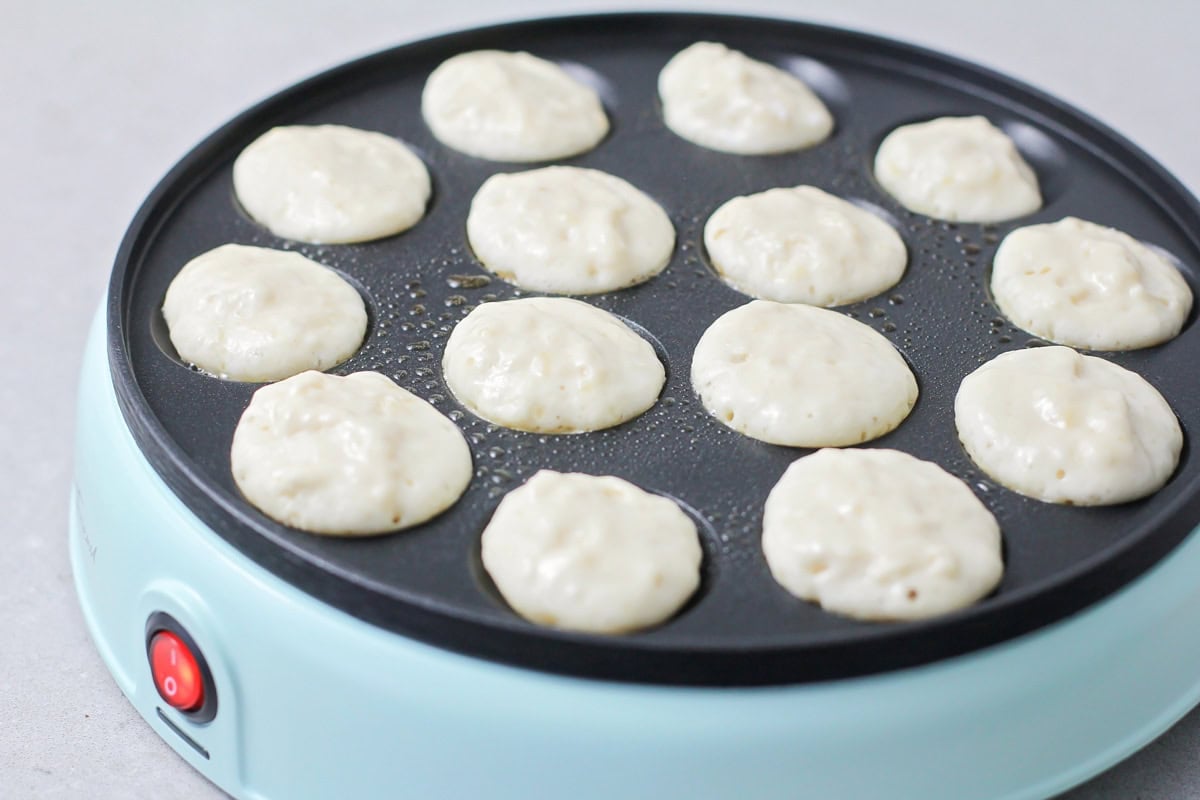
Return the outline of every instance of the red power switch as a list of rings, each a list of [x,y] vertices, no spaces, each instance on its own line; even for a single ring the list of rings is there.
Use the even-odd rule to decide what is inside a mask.
[[[197,658],[180,638],[172,632],[163,630],[154,634],[150,642],[149,653],[152,675],[158,693],[171,706],[182,711],[198,709],[204,702],[204,682]]]

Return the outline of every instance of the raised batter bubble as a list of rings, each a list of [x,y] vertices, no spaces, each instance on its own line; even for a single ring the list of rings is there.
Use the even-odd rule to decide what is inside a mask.
[[[616,477],[558,473],[543,469],[503,499],[482,535],[482,559],[484,567],[509,605],[519,614],[537,624],[590,633],[615,634],[647,628],[671,618],[699,587],[702,552],[694,522],[674,502]]]
[[[714,42],[698,42],[677,53],[660,72],[658,86],[665,124],[677,135],[705,148],[744,155],[771,154],[806,148],[825,140],[833,130],[834,120],[826,106],[804,82],[790,73]]]
[[[656,202],[623,179],[598,170],[561,166],[554,166],[518,173],[493,175],[484,182],[473,199],[467,221],[468,240],[477,258],[492,272],[522,288],[549,293],[585,295],[616,290],[649,280],[667,265],[674,247],[675,231],[668,215]]]
[[[454,395],[477,415],[504,427],[543,433],[576,433],[608,428],[638,416],[655,403],[665,380],[665,371],[652,346],[615,316],[581,301],[564,298],[525,298],[481,304],[458,324],[448,339],[443,359],[444,378]]]
[[[825,449],[793,462],[771,492],[765,504],[762,545],[772,575],[790,593],[839,614],[867,620],[914,620],[947,613],[970,605],[994,590],[1003,573],[1001,534],[995,518],[964,483],[934,464],[895,450]]]
[[[608,133],[609,122],[597,93],[590,87],[580,82],[556,64],[524,52],[485,50],[459,54],[442,63],[429,75],[422,94],[422,115],[436,137],[445,145],[472,156],[496,161],[531,162],[564,158],[590,150]]]
[[[1079,505],[1106,505],[1130,501],[1156,492],[1175,470],[1184,440],[1178,420],[1163,396],[1139,375],[1098,357],[1082,355],[1066,347],[1054,346],[1002,353],[963,379],[955,400],[955,420],[959,437],[970,457],[994,480],[1021,494],[1049,502]]]
[[[888,290],[902,278],[907,261],[906,247],[892,226],[870,212],[810,185],[776,189],[728,200],[711,215],[704,228],[705,246],[714,268],[737,290],[756,297],[780,302],[832,306],[856,302]]]
[[[911,211],[944,220],[985,223],[1002,221],[1026,215],[1041,208],[1042,199],[1036,173],[1026,162],[1011,139],[983,116],[946,117],[899,127],[888,134],[877,151],[874,166],[875,176],[885,190]]]
[[[423,217],[431,192],[430,176],[422,161],[403,143],[385,134],[336,125],[278,127],[271,129],[245,148],[234,163],[233,176],[236,197],[248,214],[279,237],[313,243],[347,243],[368,241],[393,235],[409,229]]]
[[[230,456],[234,481],[248,501],[270,517],[286,525],[314,533],[338,536],[372,535],[408,528],[430,519],[454,504],[465,490],[473,473],[470,449],[457,427],[429,404],[376,372],[361,372],[342,377],[316,372],[306,372],[257,390],[235,429]]]
[[[216,376],[239,381],[275,381],[309,369],[326,370],[346,360],[358,350],[366,333],[367,315],[362,298],[354,288],[333,271],[297,253],[228,243],[189,260],[169,286],[162,307],[171,342],[182,359]]]
[[[1126,350],[1154,346],[1177,336],[1192,306],[1192,292],[1177,268],[1166,257],[1121,231],[1069,216],[1055,223],[1022,227],[1007,235],[995,255],[991,280],[992,294],[1001,311],[1019,327],[1058,344],[1094,350]]]
[[[901,355],[886,338],[865,325],[836,312],[810,306],[756,300],[723,314],[705,331],[695,349],[691,371],[692,383],[705,408],[722,423],[747,436],[774,444],[801,447],[831,447],[858,444],[878,437],[897,427],[911,411],[919,394],[916,380]]]

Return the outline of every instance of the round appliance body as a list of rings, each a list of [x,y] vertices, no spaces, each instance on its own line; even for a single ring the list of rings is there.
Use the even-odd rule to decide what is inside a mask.
[[[783,21],[680,15],[616,15],[537,21],[455,34],[379,53],[296,85],[229,122],[183,159],[148,199],[122,244],[106,305],[90,334],[81,389],[70,547],[78,589],[93,637],[121,688],[157,732],[216,784],[239,797],[564,797],[813,798],[890,796],[956,800],[1046,797],[1083,780],[1150,740],[1200,700],[1200,465],[1189,446],[1170,484],[1147,502],[1084,511],[1022,499],[984,479],[966,457],[946,416],[961,376],[1000,352],[1038,344],[997,316],[983,279],[998,242],[1014,226],[1070,214],[1115,221],[1178,256],[1193,287],[1200,258],[1200,206],[1169,175],[1124,140],[1060,102],[986,70],[898,43]],[[920,377],[922,397],[904,425],[878,442],[935,461],[972,485],[1005,528],[1006,578],[994,594],[962,613],[917,625],[875,626],[847,621],[790,597],[770,579],[758,545],[762,496],[798,451],[750,444],[695,405],[686,367],[703,326],[746,299],[717,279],[698,243],[707,213],[730,196],[801,181],[857,199],[895,223],[910,250],[910,266],[895,293],[841,309],[893,337]],[[345,274],[363,294],[371,322],[367,343],[335,372],[378,370],[457,417],[476,454],[476,478],[457,506],[429,524],[397,536],[335,542],[287,529],[248,506],[231,482],[227,451],[233,427],[254,388],[192,371],[171,348],[160,311],[164,288],[186,259],[227,241],[291,249],[239,211],[229,171],[239,149],[272,125],[329,122],[379,129],[408,141],[430,165],[436,188],[426,219],[405,235],[363,245],[296,248]],[[668,207],[680,243],[661,276],[642,285],[588,299],[644,328],[668,369],[664,397],[644,418],[602,433],[558,440],[492,429],[457,406],[435,368],[446,334],[472,304],[516,296],[515,288],[481,275],[461,232],[468,202],[482,179],[513,167],[471,160],[435,142],[414,112],[425,75],[450,54],[483,47],[525,49],[559,59],[600,91],[614,127],[608,139],[573,163],[628,175]],[[504,492],[542,467],[615,473],[693,507],[705,540],[705,577],[695,602],[667,623],[637,636],[588,638],[531,626],[500,602],[478,564],[478,532]],[[814,82],[839,119],[832,139],[800,154],[737,160],[685,144],[661,125],[651,78],[674,51],[696,40],[719,38],[762,55]],[[943,224],[906,211],[880,190],[868,166],[883,134],[916,118],[986,114],[1013,137],[1042,179],[1046,206],[1030,218],[993,226]],[[1187,432],[1200,428],[1191,372],[1200,355],[1194,312],[1179,339],[1162,347],[1108,357],[1149,377],[1171,399]],[[162,625],[177,635],[200,705],[189,712],[151,670],[150,641]]]
[[[81,381],[70,549],[78,592],[93,639],[122,691],[142,716],[182,757],[224,790],[240,798],[504,798],[555,797],[603,800],[619,797],[755,798],[920,797],[926,800],[1013,800],[1049,797],[1106,768],[1161,733],[1200,699],[1200,539],[1195,532],[1155,567],[1110,597],[1064,620],[992,647],[924,666],[843,680],[770,687],[677,687],[575,678],[508,666],[443,650],[369,624],[311,597],[262,568],[209,529],[171,492],[133,440],[117,405],[106,356],[103,311],[90,332]],[[146,651],[147,620],[164,613],[180,623],[206,659],[219,705],[211,721],[198,722],[166,705],[155,688]]]

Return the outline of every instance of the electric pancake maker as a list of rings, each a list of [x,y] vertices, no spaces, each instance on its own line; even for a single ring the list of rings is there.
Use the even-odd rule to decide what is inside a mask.
[[[241,798],[873,798],[1046,798],[1134,752],[1200,699],[1200,459],[1189,445],[1172,480],[1151,499],[1109,508],[1066,508],[1018,497],[979,474],[956,441],[950,408],[960,379],[1001,351],[1038,344],[1000,317],[985,289],[996,242],[1014,226],[1074,215],[1118,226],[1174,254],[1195,289],[1200,208],[1181,186],[1130,143],[1066,105],[1002,76],[932,52],[860,34],[773,20],[681,15],[621,15],[538,21],[460,33],[386,51],[301,83],[232,120],[185,158],[152,194],[127,233],[83,362],[70,545],[79,596],[94,639],[121,690],[158,734],[218,786]],[[935,461],[970,483],[1003,525],[1007,574],[997,592],[968,610],[922,623],[887,625],[847,621],[792,598],[771,580],[758,543],[765,494],[800,450],[764,445],[731,432],[700,409],[687,380],[692,347],[712,319],[746,300],[715,277],[698,246],[705,218],[730,196],[810,182],[876,210],[901,230],[911,254],[907,275],[890,294],[842,309],[890,337],[913,366],[923,393],[910,418],[878,443]],[[605,142],[571,162],[625,176],[669,209],[680,241],[665,273],[641,286],[588,299],[640,326],[668,367],[664,396],[645,416],[603,433],[545,437],[492,428],[454,403],[437,369],[446,334],[474,303],[516,295],[515,288],[488,279],[465,246],[463,224],[474,190],[500,166],[452,152],[432,138],[418,115],[421,84],[438,62],[460,51],[484,48],[528,50],[559,62],[599,90],[614,125]],[[223,381],[188,368],[172,349],[159,311],[166,286],[187,259],[227,241],[296,249],[340,271],[362,291],[371,319],[366,344],[338,373],[375,368],[434,403],[460,425],[471,443],[477,474],[462,501],[436,520],[398,535],[347,541],[312,536],[275,524],[244,502],[230,478],[228,444],[255,385]],[[529,625],[508,610],[479,564],[479,534],[502,495],[541,468],[615,474],[676,499],[696,517],[706,553],[698,596],[674,619],[651,631],[613,638],[565,633]],[[345,124],[395,134],[420,151],[436,182],[428,216],[407,234],[360,246],[302,246],[275,238],[239,211],[230,186],[232,158],[265,129],[288,122]],[[801,74],[832,107],[839,126],[829,141],[800,153],[748,158],[704,150],[673,136],[661,123],[654,78],[673,52],[699,40],[717,40]],[[869,164],[880,139],[899,124],[943,115],[984,114],[1007,131],[1039,174],[1046,207],[1021,221],[990,227],[936,222],[903,210],[872,181]],[[1195,380],[1200,341],[1194,313],[1179,338],[1159,348],[1104,356],[1149,378],[1173,405],[1189,438],[1200,426]]]

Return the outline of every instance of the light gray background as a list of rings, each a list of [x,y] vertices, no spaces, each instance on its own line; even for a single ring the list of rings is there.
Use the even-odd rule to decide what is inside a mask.
[[[430,34],[504,19],[633,7],[630,3],[515,0],[490,5],[452,0],[344,2],[179,2],[41,3],[0,0],[0,96],[5,121],[0,127],[0,267],[3,271],[0,403],[0,490],[5,516],[0,542],[0,798],[219,797],[219,793],[156,738],[119,693],[89,641],[73,592],[65,541],[76,374],[86,326],[103,289],[120,237],[145,195],[174,162],[217,125],[273,91],[347,59]],[[1144,147],[1195,191],[1200,190],[1200,58],[1197,54],[1198,4],[1152,0],[1116,3],[1015,0],[974,4],[964,0],[715,3],[658,1],[654,8],[732,11],[806,19],[877,32],[956,54],[1022,78],[1091,112]],[[1142,752],[1071,794],[1071,800],[1200,798],[1199,711]]]

